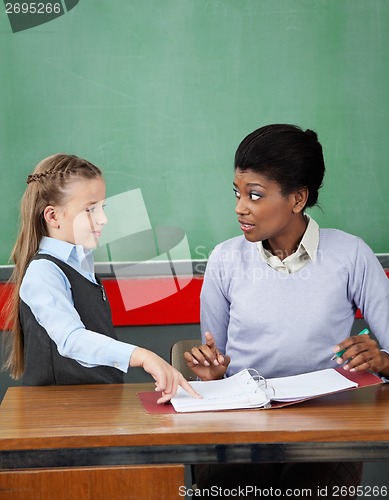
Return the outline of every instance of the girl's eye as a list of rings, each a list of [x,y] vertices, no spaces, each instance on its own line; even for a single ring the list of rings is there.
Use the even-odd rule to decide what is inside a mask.
[[[92,213],[96,211],[100,206],[101,205],[95,205],[93,206],[92,206],[86,209],[87,214],[88,213]],[[106,204],[102,204],[101,207],[101,208],[104,212],[105,207],[106,209]]]
[[[251,200],[255,201],[260,199],[261,197],[262,196],[257,193],[251,192],[250,195],[249,194]]]
[[[233,189],[233,190],[235,197],[239,199],[240,197],[240,193],[235,189]]]

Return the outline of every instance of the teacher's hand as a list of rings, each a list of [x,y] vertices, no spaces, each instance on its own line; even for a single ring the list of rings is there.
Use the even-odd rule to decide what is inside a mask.
[[[361,371],[368,370],[381,373],[386,376],[389,376],[389,356],[386,352],[381,351],[376,341],[366,334],[364,335],[352,336],[339,343],[334,349],[334,352],[338,352],[344,349],[346,349],[345,353],[336,360],[338,364],[347,363],[342,367],[346,370],[355,371]]]
[[[191,349],[191,352],[185,352],[184,356],[188,366],[193,371],[196,376],[205,381],[210,380],[222,379],[230,362],[230,357],[226,355],[222,355],[216,346],[214,338],[210,332],[206,332],[205,337],[206,343]]]

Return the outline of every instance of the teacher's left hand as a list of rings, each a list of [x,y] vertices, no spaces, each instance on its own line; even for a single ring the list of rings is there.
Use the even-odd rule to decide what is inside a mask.
[[[349,370],[353,372],[368,370],[389,376],[389,356],[386,352],[381,351],[376,341],[368,335],[361,335],[357,336],[352,336],[339,343],[334,349],[335,353],[340,351],[346,349],[345,353],[336,360],[338,364],[347,363],[342,367],[346,370]]]

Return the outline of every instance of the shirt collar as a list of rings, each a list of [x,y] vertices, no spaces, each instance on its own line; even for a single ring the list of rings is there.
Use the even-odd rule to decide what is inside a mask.
[[[305,216],[308,220],[308,224],[305,232],[297,250],[298,251],[305,250],[308,255],[313,262],[315,261],[317,253],[319,241],[319,227],[315,220],[310,217],[309,215],[305,214]]]
[[[64,262],[73,265],[75,264],[85,271],[93,273],[94,260],[92,251],[83,247],[82,245],[77,245],[53,238],[44,236],[41,241],[39,248],[39,252],[42,253],[46,252],[53,256],[58,258]]]
[[[311,218],[307,213],[305,216],[308,221],[307,227],[303,236],[296,251],[292,254],[284,259],[284,261],[291,260],[295,257],[307,253],[310,259],[314,262],[316,259],[319,241],[319,227],[315,220]],[[274,257],[263,245],[263,241],[259,241],[257,244],[258,249],[262,257],[266,262],[269,258]]]

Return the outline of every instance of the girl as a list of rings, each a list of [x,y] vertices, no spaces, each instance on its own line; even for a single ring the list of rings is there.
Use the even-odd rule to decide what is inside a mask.
[[[184,354],[189,367],[204,381],[232,375],[244,368],[254,368],[264,377],[280,377],[333,367],[332,352],[346,351],[337,361],[348,371],[372,370],[389,377],[389,282],[382,267],[371,250],[361,239],[334,229],[319,229],[317,223],[305,213],[305,208],[316,205],[325,170],[322,148],[315,132],[290,125],[268,125],[249,134],[238,147],[235,157],[235,176],[233,187],[236,199],[236,213],[243,236],[233,238],[217,246],[208,261],[201,296],[201,325],[204,344]],[[360,483],[361,464],[307,464],[255,466],[245,466],[238,470],[235,466],[198,466],[196,479],[199,488],[217,484],[225,486],[251,484],[285,487],[304,486],[308,480],[310,486],[345,486]],[[367,322],[379,341],[382,348],[369,335],[349,336],[357,308],[361,309]]]
[[[123,375],[130,366],[140,366],[155,379],[156,390],[163,392],[159,404],[170,400],[180,385],[192,395],[196,394],[180,373],[151,351],[118,341],[111,320],[110,308],[101,284],[94,274],[92,251],[96,246],[107,219],[104,212],[105,184],[101,171],[91,163],[75,156],[58,154],[41,161],[27,180],[27,187],[21,202],[21,227],[12,255],[15,266],[12,278],[15,284],[9,319],[13,334],[12,347],[6,365],[14,379],[22,378],[23,385],[46,385],[108,383],[123,383]]]

